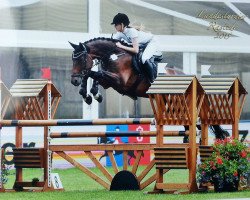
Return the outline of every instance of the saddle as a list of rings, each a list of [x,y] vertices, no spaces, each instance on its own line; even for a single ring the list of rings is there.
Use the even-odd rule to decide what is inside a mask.
[[[147,45],[147,44],[143,45],[139,47],[139,52],[137,54],[133,55],[132,60],[132,64],[134,69],[137,74],[144,74],[144,69],[142,61],[142,55]],[[163,57],[162,53],[158,51],[157,54],[153,55],[154,61],[155,62],[160,62],[163,58]]]

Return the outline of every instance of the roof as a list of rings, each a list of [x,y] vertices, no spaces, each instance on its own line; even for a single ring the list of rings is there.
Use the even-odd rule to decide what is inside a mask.
[[[174,75],[170,76],[164,75],[159,75],[156,79],[152,84],[147,93],[148,94],[184,94],[187,90],[195,77],[194,75]],[[198,86],[198,88],[202,90],[202,89],[199,83]]]
[[[49,83],[49,80],[45,79],[17,79],[17,80],[10,89],[10,93],[11,93],[13,97],[38,97],[36,96],[44,95],[45,90],[45,86]],[[51,88],[52,94],[53,96],[57,96],[61,97],[61,95],[58,90],[57,90],[53,84],[51,84]]]
[[[242,94],[247,94],[247,92],[238,78],[237,76],[202,76],[200,80],[200,83],[204,89],[207,94],[225,94],[232,93],[233,91],[233,85],[236,79],[238,79],[239,81],[239,93]]]

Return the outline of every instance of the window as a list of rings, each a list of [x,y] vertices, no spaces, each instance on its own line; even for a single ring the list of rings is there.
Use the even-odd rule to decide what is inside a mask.
[[[57,31],[74,32],[87,32],[87,19],[87,0],[76,0],[72,1],[62,0],[41,0],[39,1],[34,1],[34,3],[26,5],[18,4],[11,4],[6,3],[6,6],[1,9],[0,16],[1,20],[0,25],[0,29],[6,29],[29,30]]]
[[[230,53],[198,53],[197,56],[198,75],[202,74],[201,73],[201,69],[202,65],[211,65],[210,69],[209,70],[212,75],[233,75],[238,76],[243,85],[248,92],[250,89],[250,84],[248,80],[249,78],[250,64],[249,66],[250,60],[250,54]],[[244,106],[244,108],[241,115],[241,119],[249,119],[250,117],[250,101],[247,97]]]

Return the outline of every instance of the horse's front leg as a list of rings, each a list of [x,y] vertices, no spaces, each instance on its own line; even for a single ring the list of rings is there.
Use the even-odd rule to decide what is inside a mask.
[[[79,93],[83,98],[84,100],[89,106],[92,102],[92,97],[88,94],[87,93],[87,83],[88,77],[85,77],[82,79],[81,88],[79,91]]]
[[[100,103],[101,103],[103,99],[102,95],[98,92],[98,87],[99,83],[98,80],[93,80],[92,89],[91,87],[90,91],[93,95],[95,100],[96,100]]]

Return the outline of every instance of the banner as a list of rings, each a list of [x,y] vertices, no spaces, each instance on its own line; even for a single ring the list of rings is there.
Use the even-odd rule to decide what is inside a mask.
[[[129,131],[149,131],[150,129],[150,125],[129,125],[128,127]],[[150,143],[150,137],[129,137],[129,143]],[[150,151],[148,150],[145,151],[144,150],[140,160],[139,165],[146,165],[150,163]],[[130,160],[130,165],[133,165],[136,157],[137,155],[137,151],[134,151],[134,155]]]
[[[107,144],[123,144],[128,143],[128,137],[107,137],[106,145]],[[116,132],[123,131],[128,131],[128,125],[107,125],[107,131],[118,131]],[[123,151],[113,151],[114,156],[117,164],[117,166],[123,166]],[[108,155],[107,156],[107,152],[104,152],[104,154],[106,157],[106,165],[108,166],[112,166],[112,164]],[[132,152],[128,152],[129,157],[130,155],[130,153]]]

